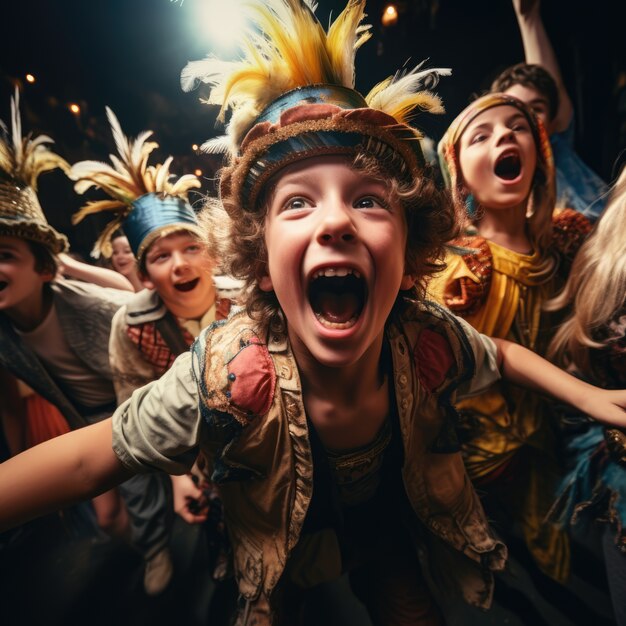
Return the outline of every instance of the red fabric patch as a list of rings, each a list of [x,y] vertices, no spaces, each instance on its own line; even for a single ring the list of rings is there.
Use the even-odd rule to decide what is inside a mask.
[[[221,298],[216,301],[216,320],[223,320],[227,318],[229,314],[231,307],[231,303],[230,299],[225,298]]]
[[[423,329],[414,348],[413,355],[418,377],[421,383],[431,392],[437,389],[444,381],[449,371],[455,362],[454,356],[448,341],[441,335],[429,329]]]
[[[233,405],[251,416],[258,416],[266,414],[269,410],[273,399],[276,381],[274,365],[265,345],[257,342],[251,342],[234,357],[228,365],[228,377],[230,384],[230,400]]]

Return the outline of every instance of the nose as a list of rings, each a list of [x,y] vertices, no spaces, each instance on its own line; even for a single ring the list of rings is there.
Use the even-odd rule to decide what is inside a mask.
[[[172,268],[175,273],[180,273],[189,266],[188,261],[185,255],[179,251],[174,251],[172,254]]]
[[[513,140],[515,135],[514,130],[504,125],[499,128],[497,138],[497,144],[499,145],[503,143],[507,143]]]
[[[351,207],[346,206],[343,202],[334,202],[322,209],[320,214],[321,218],[317,232],[317,241],[321,244],[342,243],[340,242],[348,243],[356,240],[356,228],[351,215],[350,216]]]

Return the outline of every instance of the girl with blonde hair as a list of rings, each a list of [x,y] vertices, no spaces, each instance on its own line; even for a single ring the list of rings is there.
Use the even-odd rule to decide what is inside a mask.
[[[584,379],[606,389],[620,388],[626,384],[626,236],[626,168],[616,182],[605,211],[575,258],[569,278],[562,292],[546,305],[551,310],[574,309],[558,330],[549,347],[548,355],[553,361]],[[622,430],[603,427],[586,416],[566,415],[563,422],[571,468],[564,480],[552,514],[563,524],[586,528],[591,523],[603,522],[602,544],[612,602],[617,624],[626,625],[626,597],[623,590],[626,579],[626,528],[625,474],[626,456],[626,436]]]

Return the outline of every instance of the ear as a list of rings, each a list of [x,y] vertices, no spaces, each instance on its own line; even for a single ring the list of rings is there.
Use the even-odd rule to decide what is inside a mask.
[[[404,274],[401,282],[400,289],[400,290],[405,291],[410,289],[414,286],[415,282],[415,277],[409,274]]]
[[[257,282],[259,287],[262,291],[269,292],[273,291],[273,283],[268,271],[266,262],[258,265],[256,275],[257,273]]]
[[[154,284],[150,279],[147,274],[142,273],[144,272],[139,272],[139,277],[142,284],[146,289],[152,290],[156,289]]]
[[[52,281],[55,277],[55,276],[56,275],[49,271],[44,271],[40,273],[42,283],[48,283]]]

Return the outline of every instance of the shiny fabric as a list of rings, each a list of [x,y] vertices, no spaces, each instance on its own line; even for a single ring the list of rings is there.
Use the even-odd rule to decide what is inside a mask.
[[[229,430],[228,413],[236,415],[238,425],[231,439],[212,451],[215,461],[213,478],[219,482],[225,506],[226,518],[234,549],[235,569],[240,591],[249,602],[248,609],[259,622],[241,616],[238,624],[271,623],[270,595],[280,579],[290,552],[298,541],[312,492],[312,472],[311,455],[298,372],[285,335],[271,332],[267,346],[279,378],[269,413],[265,416],[241,415],[224,371],[224,360],[232,367],[238,354],[257,344],[258,338],[248,330],[246,317],[238,316],[229,320],[228,326],[202,336],[195,346],[202,413],[209,427],[209,442]],[[407,460],[402,473],[406,492],[416,514],[428,529],[447,544],[448,566],[455,560],[454,570],[466,600],[474,605],[488,606],[491,596],[490,569],[500,569],[504,563],[505,549],[491,534],[476,496],[466,478],[460,455],[432,453],[429,447],[442,429],[443,405],[456,385],[448,375],[432,393],[417,379],[412,357],[413,349],[425,327],[445,338],[451,344],[456,375],[462,381],[468,373],[469,357],[452,326],[428,311],[415,311],[414,319],[406,320],[401,327],[390,326],[388,334],[393,357],[397,401]],[[447,567],[437,559],[433,567]]]
[[[159,236],[163,236],[165,231],[188,230],[202,235],[195,213],[189,204],[181,198],[173,196],[164,196],[154,193],[150,193],[139,197],[131,203],[131,210],[123,223],[123,230],[128,239],[131,248],[136,257],[140,258],[149,245]]]
[[[516,483],[516,494],[501,494],[507,499],[513,519],[521,520],[526,541],[539,565],[556,580],[565,580],[569,570],[569,553],[567,537],[549,524],[544,523],[559,477],[559,469],[553,452],[555,444],[551,430],[546,421],[546,405],[538,395],[500,380],[491,388],[478,396],[460,401],[457,406],[463,417],[464,431],[463,455],[469,475],[477,485],[487,490],[494,489],[507,473],[515,456],[523,450],[525,467],[519,471],[529,472],[524,484]],[[545,351],[546,336],[542,331],[542,305],[555,291],[555,276],[547,271],[539,254],[525,255],[510,250],[491,242],[487,242],[491,255],[492,272],[489,289],[478,308],[463,317],[475,328],[490,336],[511,340],[541,354]],[[478,285],[480,278],[470,270],[462,256],[450,254],[447,259],[447,269],[432,281],[429,290],[435,300],[446,303],[459,292],[459,280],[470,280]]]

